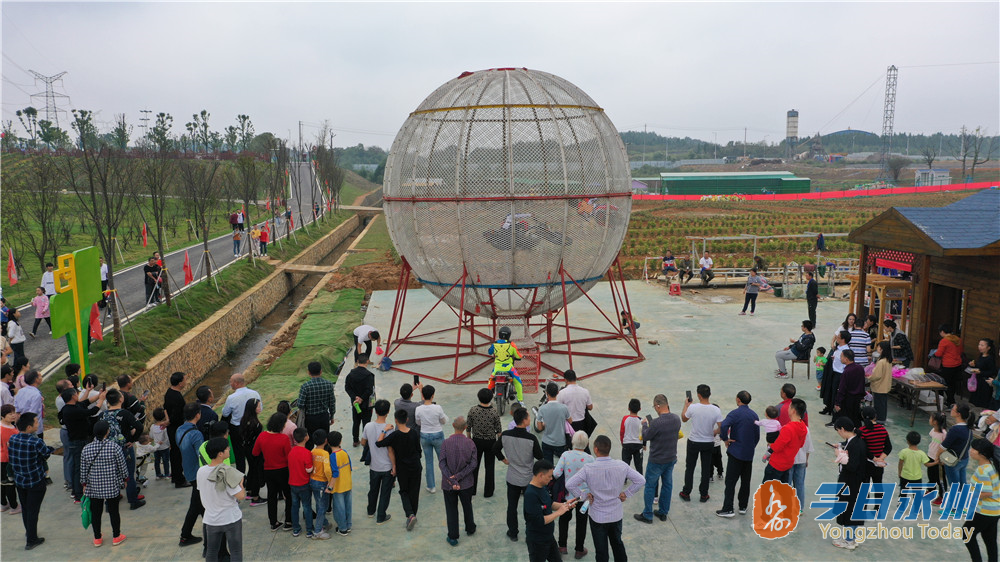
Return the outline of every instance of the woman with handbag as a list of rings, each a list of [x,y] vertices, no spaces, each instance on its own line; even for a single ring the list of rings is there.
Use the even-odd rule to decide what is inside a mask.
[[[993,340],[988,338],[983,338],[978,343],[979,357],[969,363],[971,374],[977,381],[977,389],[972,395],[971,400],[974,405],[985,408],[996,410],[1000,402],[994,398],[1000,388],[1000,384],[995,383],[997,375],[997,357],[996,346]]]
[[[951,414],[955,421],[955,425],[949,429],[942,445],[942,450],[937,459],[944,467],[948,485],[957,483],[964,486],[967,482],[966,470],[969,460],[968,452],[973,436],[972,430],[974,422],[971,418],[971,413],[968,405],[952,405]]]
[[[101,420],[94,427],[95,440],[84,447],[81,454],[81,483],[84,487],[84,503],[88,502],[92,517],[91,523],[94,536],[93,545],[100,548],[104,542],[101,530],[101,521],[105,505],[110,518],[113,534],[112,546],[118,546],[127,539],[121,531],[121,521],[119,509],[122,488],[128,474],[122,449],[114,442],[107,439],[110,429],[109,423]]]
[[[955,403],[955,394],[959,387],[962,372],[961,339],[955,334],[950,324],[943,324],[939,327],[940,341],[934,355],[941,359],[941,375],[945,380],[947,387],[946,393],[947,407]]]
[[[977,535],[981,535],[986,547],[988,559],[995,562],[998,558],[997,533],[997,525],[1000,518],[1000,477],[997,473],[1000,469],[994,456],[994,447],[988,440],[980,438],[973,441],[970,448],[970,456],[978,465],[973,477],[973,483],[982,485],[982,490],[976,504],[974,516],[963,524],[970,538],[965,544],[973,562],[981,562],[982,558],[980,553]]]

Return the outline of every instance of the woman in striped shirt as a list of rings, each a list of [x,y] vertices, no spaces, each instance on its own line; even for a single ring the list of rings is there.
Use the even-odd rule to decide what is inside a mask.
[[[887,430],[883,425],[875,422],[876,412],[872,406],[866,406],[860,410],[863,421],[857,432],[866,445],[868,461],[866,465],[867,474],[865,481],[876,483],[882,483],[884,470],[886,463],[885,459],[892,449]]]
[[[997,535],[997,525],[1000,518],[1000,480],[997,463],[994,457],[994,447],[988,440],[980,438],[972,442],[969,454],[978,466],[972,478],[974,483],[982,484],[982,489],[973,517],[962,525],[970,531],[972,537],[965,543],[973,562],[982,561],[977,536],[981,535],[986,547],[988,559],[992,561],[998,558]]]

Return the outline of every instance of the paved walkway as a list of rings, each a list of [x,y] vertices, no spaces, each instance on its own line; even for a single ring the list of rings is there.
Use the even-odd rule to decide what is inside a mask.
[[[732,408],[735,393],[744,388],[753,394],[752,408],[762,415],[765,405],[777,403],[781,382],[773,378],[773,352],[798,333],[797,327],[806,312],[804,303],[761,297],[756,316],[737,317],[741,302],[698,302],[688,293],[681,299],[669,297],[662,287],[629,281],[629,296],[641,322],[642,348],[648,360],[629,368],[582,381],[593,395],[598,432],[613,437],[612,457],[620,457],[619,424],[629,398],[638,397],[642,403],[641,415],[651,412],[652,395],[666,393],[675,412],[679,412],[685,391],[703,382],[712,386],[713,398],[726,412]],[[478,495],[473,501],[479,531],[472,537],[461,536],[457,548],[445,543],[446,525],[442,495],[421,491],[418,523],[413,532],[405,532],[399,497],[393,494],[389,505],[392,522],[378,527],[365,514],[369,470],[359,462],[360,449],[348,448],[354,465],[353,533],[346,537],[334,536],[328,541],[311,541],[268,530],[266,508],[244,506],[244,551],[248,560],[326,560],[330,559],[385,560],[525,560],[524,538],[514,544],[505,537],[505,466],[497,463],[497,494],[488,500]],[[710,484],[710,503],[684,503],[675,496],[682,483],[685,443],[681,440],[668,521],[645,525],[632,521],[632,514],[641,510],[641,499],[633,497],[624,504],[624,541],[632,560],[841,560],[862,558],[876,560],[964,560],[968,554],[958,540],[872,540],[853,552],[841,551],[822,538],[815,517],[822,511],[810,508],[791,536],[768,542],[753,533],[749,515],[722,520],[713,513],[721,507],[723,484]],[[23,552],[23,529],[17,515],[1,514],[0,556],[14,560],[100,560],[111,558],[134,560],[198,560],[200,547],[178,548],[177,541],[189,494],[164,482],[151,482],[144,491],[149,505],[137,511],[123,511],[123,529],[129,538],[122,546],[93,549],[90,534],[79,525],[79,510],[62,490],[60,458],[50,461],[55,486],[50,487],[41,511],[40,533],[48,541],[33,551]],[[836,469],[823,442],[836,440],[833,430],[813,422],[816,452],[810,459],[807,484],[811,489],[836,477]],[[475,401],[476,385],[437,384],[437,401],[449,416],[464,415]],[[845,302],[819,303],[819,344],[825,346],[847,307]],[[385,328],[391,315],[394,290],[374,293],[365,322]],[[903,446],[909,415],[891,402],[889,431],[896,451]],[[400,385],[411,380],[406,374],[391,372],[377,374],[378,395],[393,400]],[[794,380],[812,413],[821,408],[812,380],[799,375]],[[333,428],[349,436],[348,398],[339,384],[336,397],[340,412]],[[571,319],[589,324],[604,322],[585,301],[572,304]],[[427,292],[410,291],[407,310],[426,310],[434,300]],[[590,293],[595,300],[611,305],[606,284],[600,283]],[[885,475],[885,482],[897,482],[894,454]],[[443,327],[451,313],[430,316],[431,326]],[[592,364],[582,358],[574,363],[579,373],[586,373]],[[926,436],[928,428],[922,415],[913,429]],[[762,477],[763,463],[754,467],[754,481]],[[591,552],[584,560],[594,560],[590,536],[585,543]],[[537,404],[535,395],[525,397],[529,405]],[[273,411],[274,404],[265,402],[265,412]]]
[[[65,338],[52,339],[44,322],[39,326],[37,338],[28,337],[25,347],[25,352],[34,367],[46,374],[68,360]],[[147,264],[142,263],[114,271],[115,283],[128,315],[142,314],[145,303],[145,293],[142,267]],[[199,264],[203,254],[203,246],[200,241],[190,246],[168,253],[165,258],[165,264],[172,274],[171,286],[176,290],[173,281],[183,285],[183,273],[184,251],[188,250],[194,273],[198,273]],[[220,268],[234,261],[231,234],[226,234],[209,241],[209,250]],[[34,321],[34,308],[29,305],[21,308],[21,325],[28,334]],[[292,168],[299,174],[304,187],[310,185],[308,169],[304,163]],[[306,196],[303,202],[304,222],[311,223],[313,219],[309,206],[311,200]],[[292,197],[290,206],[298,229],[303,223],[303,217],[299,216],[297,207]],[[249,248],[249,239],[245,238],[241,249],[245,258]],[[110,328],[111,320],[109,315],[105,320],[106,329]],[[205,272],[201,271],[196,281],[204,277]],[[151,245],[148,249],[151,255],[155,248]]]

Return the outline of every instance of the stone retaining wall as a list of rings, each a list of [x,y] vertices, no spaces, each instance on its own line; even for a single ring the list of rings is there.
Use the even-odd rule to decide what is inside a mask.
[[[377,190],[373,191],[366,196],[363,201],[361,206],[372,207],[382,207],[383,190],[380,186]]]
[[[146,389],[150,390],[150,397],[147,403],[147,412],[162,404],[163,395],[170,385],[169,378],[173,372],[180,371],[188,374],[186,388],[197,385],[207,373],[225,357],[230,347],[236,344],[251,330],[253,326],[273,310],[302,278],[304,274],[291,275],[277,270],[175,341],[147,362],[146,370],[134,377],[134,392],[140,393]],[[304,265],[316,265],[355,231],[360,226],[360,218],[354,215],[328,234],[308,247],[289,262]]]

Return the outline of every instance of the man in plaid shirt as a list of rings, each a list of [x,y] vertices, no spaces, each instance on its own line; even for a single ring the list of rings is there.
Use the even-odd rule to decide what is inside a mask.
[[[12,436],[8,444],[9,459],[19,500],[22,504],[22,518],[26,533],[26,550],[31,550],[46,540],[37,536],[37,526],[40,508],[46,491],[46,460],[54,450],[36,435],[39,425],[39,421],[34,413],[26,412],[21,414],[16,424],[19,433]]]
[[[335,397],[334,384],[321,376],[321,364],[317,362],[310,362],[307,367],[311,378],[301,386],[297,404],[300,414],[304,416],[304,425],[310,437],[318,428],[327,431],[334,421],[335,409]],[[307,447],[312,448],[311,436]]]

